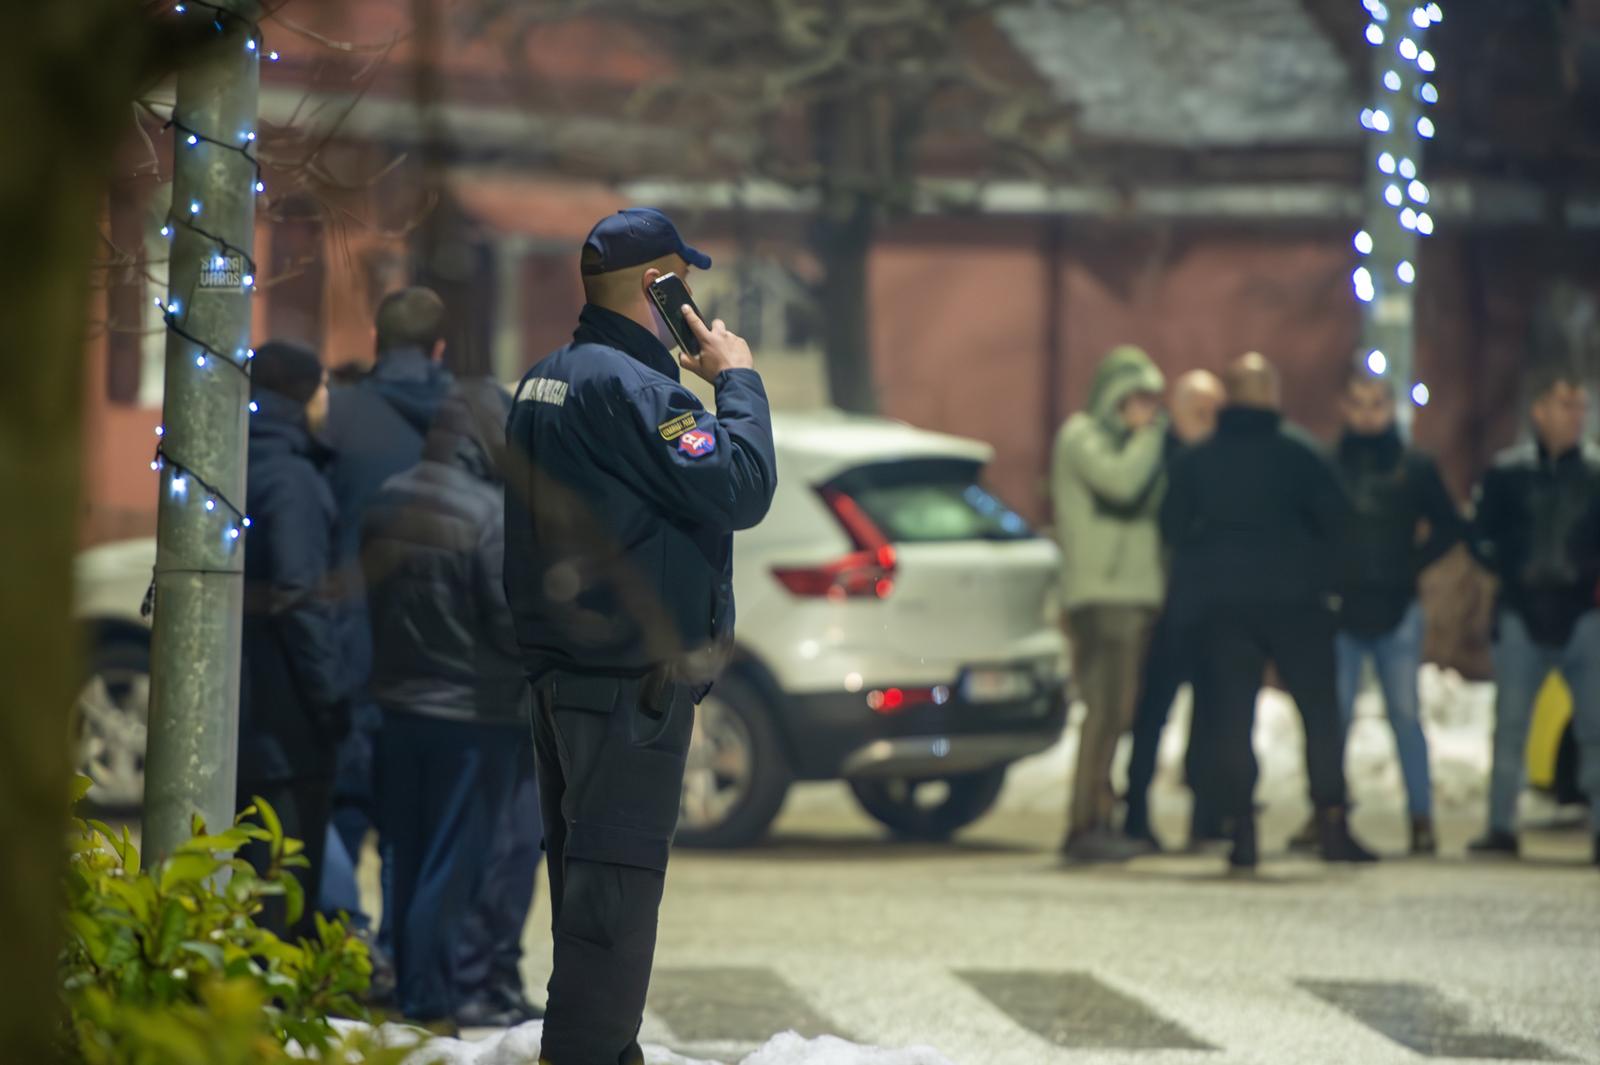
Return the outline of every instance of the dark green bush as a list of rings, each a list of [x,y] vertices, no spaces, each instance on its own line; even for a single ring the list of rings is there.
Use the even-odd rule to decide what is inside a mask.
[[[289,868],[306,864],[300,841],[286,838],[270,805],[258,799],[227,831],[208,835],[197,817],[193,837],[152,869],[141,869],[139,854],[125,827],[119,834],[100,821],[75,819],[67,891],[67,933],[58,968],[68,1013],[67,1056],[86,1065],[258,1065],[296,1060],[379,1063],[398,1062],[408,1051],[381,1049],[369,1034],[342,1037],[328,1017],[364,1018],[358,997],[367,987],[372,969],[365,944],[341,921],[314,915],[315,935],[290,944],[255,923],[266,898],[283,895],[292,924],[306,904]],[[249,841],[264,841],[272,857],[261,875],[237,854]],[[81,777],[78,799],[89,783]]]

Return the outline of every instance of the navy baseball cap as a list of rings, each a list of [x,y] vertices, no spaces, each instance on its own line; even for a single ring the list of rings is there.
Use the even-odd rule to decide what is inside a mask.
[[[702,270],[711,268],[712,258],[684,242],[676,227],[664,213],[654,208],[626,208],[604,218],[593,227],[584,242],[584,250],[594,249],[598,256],[588,257],[583,269],[584,274],[606,273],[648,263],[675,253],[692,266]]]

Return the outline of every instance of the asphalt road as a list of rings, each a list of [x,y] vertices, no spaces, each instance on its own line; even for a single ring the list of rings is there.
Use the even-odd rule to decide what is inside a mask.
[[[1445,854],[1437,860],[1392,860],[1373,868],[1335,869],[1281,851],[1304,807],[1274,809],[1264,825],[1265,864],[1253,879],[1229,878],[1219,857],[1157,856],[1115,869],[1067,870],[1053,856],[1062,821],[1038,804],[1039,774],[994,814],[945,847],[890,842],[856,809],[840,785],[799,788],[768,844],[738,853],[677,852],[669,879],[645,1037],[689,1054],[733,1062],[780,1030],[829,1033],[884,1046],[931,1045],[960,1065],[1117,1062],[1384,1065],[1428,1059],[1600,1062],[1600,872],[1587,864],[1587,835],[1572,827],[1528,833],[1528,858],[1514,865],[1467,861],[1460,850],[1479,823],[1464,810],[1441,824]],[[527,931],[527,986],[541,989],[550,965],[543,885]],[[1395,812],[1377,807],[1357,814],[1357,828],[1382,849],[1397,853],[1404,844]],[[1169,839],[1181,839],[1184,800],[1173,791],[1158,801],[1158,823]]]

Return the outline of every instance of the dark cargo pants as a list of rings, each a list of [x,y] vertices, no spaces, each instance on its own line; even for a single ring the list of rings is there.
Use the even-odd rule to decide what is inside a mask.
[[[534,742],[550,880],[554,950],[540,1057],[555,1065],[616,1065],[634,1055],[649,983],[669,849],[676,825],[695,708],[688,687],[655,677],[633,680],[559,674],[541,679],[536,691]]]

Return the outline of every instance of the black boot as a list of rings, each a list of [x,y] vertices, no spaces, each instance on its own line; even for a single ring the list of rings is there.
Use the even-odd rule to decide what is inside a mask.
[[[1415,856],[1432,856],[1437,854],[1438,846],[1433,823],[1431,817],[1414,817],[1410,821],[1410,853]]]
[[[1315,853],[1320,845],[1320,835],[1318,817],[1314,813],[1287,842],[1287,847],[1290,852],[1308,854]]]
[[[1232,843],[1229,855],[1229,864],[1232,870],[1241,872],[1254,871],[1258,863],[1258,850],[1255,818],[1252,814],[1235,819],[1231,835]]]
[[[1359,842],[1351,833],[1346,818],[1345,807],[1328,807],[1318,810],[1317,815],[1321,856],[1326,862],[1361,863],[1377,862],[1378,856]]]
[[[1520,845],[1517,834],[1492,828],[1468,844],[1468,852],[1474,856],[1514,858],[1519,857]]]

